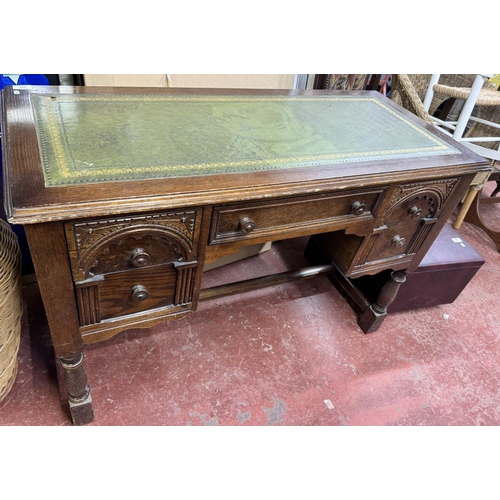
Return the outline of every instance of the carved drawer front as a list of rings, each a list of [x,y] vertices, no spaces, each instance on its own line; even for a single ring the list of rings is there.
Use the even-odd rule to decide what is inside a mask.
[[[188,211],[165,212],[78,221],[67,223],[65,227],[73,277],[76,283],[90,278],[115,272],[146,268],[168,263],[178,263],[195,261],[197,257],[199,235],[201,223],[201,210],[192,210]]]
[[[98,323],[104,320],[164,307],[171,306],[175,313],[183,305],[191,303],[193,288],[194,272],[197,262],[180,264],[167,264],[126,271],[111,273],[76,284],[77,298],[81,325]]]
[[[75,283],[81,325],[91,325],[105,320],[165,307],[172,314],[191,308],[195,276],[199,266],[197,260],[201,222],[201,210],[164,212],[77,221],[66,224],[65,228],[73,276]]]
[[[442,180],[416,184],[401,185],[394,193],[381,225],[375,229],[372,235],[364,244],[359,261],[359,265],[391,258],[398,258],[417,253],[438,218],[446,200],[457,183],[457,179]]]
[[[279,234],[285,236],[287,232],[296,232],[302,230],[310,231],[345,227],[347,223],[355,219],[360,220],[372,219],[378,205],[377,201],[384,189],[380,189],[302,197],[286,200],[277,200],[265,202],[229,205],[215,208],[210,239],[210,244],[258,238]]]

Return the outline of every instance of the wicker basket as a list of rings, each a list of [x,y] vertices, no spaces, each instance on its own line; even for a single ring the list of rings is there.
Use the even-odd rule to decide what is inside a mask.
[[[18,365],[17,354],[19,349],[21,329],[22,303],[21,286],[21,254],[16,235],[5,221],[0,218],[0,401],[2,401],[10,390],[16,378]]]

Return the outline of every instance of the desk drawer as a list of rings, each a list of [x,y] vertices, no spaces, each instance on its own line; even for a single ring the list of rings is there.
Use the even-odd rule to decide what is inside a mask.
[[[146,270],[141,269],[125,272],[112,273],[105,276],[99,287],[99,311],[101,320],[108,319],[173,304],[176,278],[176,272],[172,264],[160,266],[155,266]]]
[[[364,259],[364,263],[404,255],[409,251],[415,235],[421,227],[421,221],[417,220],[410,222],[403,222],[398,224],[394,224],[377,234],[372,236],[372,240],[369,251]]]
[[[381,219],[381,226],[375,229],[373,234],[364,245],[358,265],[370,267],[374,267],[376,262],[381,262],[393,258],[403,258],[417,253],[434,225],[438,220],[443,206],[455,187],[457,179],[453,178],[422,183],[411,183],[398,186],[393,193],[389,206]]]
[[[167,308],[169,314],[191,309],[196,272],[201,271],[198,261],[198,252],[202,210],[194,209],[187,211],[169,211],[108,218],[89,219],[66,223],[65,227],[72,272],[75,285],[81,326],[90,325],[132,314],[143,313],[161,308]]]
[[[175,262],[188,262],[196,260],[201,222],[201,210],[190,210],[188,211],[175,211],[141,214],[111,218],[102,218],[82,220],[65,224],[65,228],[74,282],[84,281],[90,278],[120,271],[126,271]]]
[[[164,307],[172,308],[172,313],[182,310],[190,309],[193,292],[195,274],[197,262],[190,263],[157,265],[141,269],[111,273],[76,284],[77,299],[81,325],[87,325],[123,316]]]
[[[372,219],[378,205],[378,201],[383,189],[310,196],[284,200],[254,203],[229,205],[215,208],[210,239],[210,244],[260,238],[268,236],[285,235],[298,231],[306,230],[311,233],[318,229],[330,230],[337,227],[341,228],[354,219],[361,220]]]

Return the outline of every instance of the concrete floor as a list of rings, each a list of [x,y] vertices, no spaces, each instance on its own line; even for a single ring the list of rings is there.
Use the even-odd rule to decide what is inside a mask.
[[[201,304],[197,312],[179,321],[162,324],[148,330],[130,330],[104,342],[85,347],[85,361],[93,399],[96,420],[90,426],[473,426],[494,426],[500,424],[500,321],[497,311],[500,276],[500,255],[486,235],[472,225],[464,224],[459,234],[482,255],[486,262],[454,303],[390,315],[377,332],[365,336],[357,326],[355,314],[324,276]],[[60,405],[55,367],[46,323],[36,284],[24,286],[24,311],[18,375],[12,390],[0,404],[0,426],[70,426],[68,415]],[[306,263],[302,255],[304,239],[275,243],[270,252],[205,273],[204,286],[223,281],[232,281],[293,268]],[[500,215],[492,211],[493,222],[500,229]]]

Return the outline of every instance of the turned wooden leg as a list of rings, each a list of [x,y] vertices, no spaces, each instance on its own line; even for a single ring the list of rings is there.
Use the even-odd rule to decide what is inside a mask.
[[[400,287],[406,280],[407,271],[393,271],[388,282],[383,286],[377,298],[376,302],[366,309],[359,319],[358,324],[364,333],[370,333],[376,331],[380,326],[387,315],[387,308],[395,299]]]
[[[92,408],[92,401],[83,364],[83,343],[80,332],[80,328],[70,264],[68,259],[64,226],[62,222],[51,222],[42,224],[31,224],[26,226],[26,231],[40,291],[53,341],[55,353],[61,367],[58,372],[63,374],[63,378],[60,382],[60,390],[64,390],[73,423],[80,426],[95,419]]]
[[[94,414],[92,404],[92,399],[90,393],[90,389],[87,383],[87,376],[83,364],[83,353],[69,358],[59,358],[59,362],[63,368],[65,377],[70,413],[74,425],[82,425],[94,421]]]

